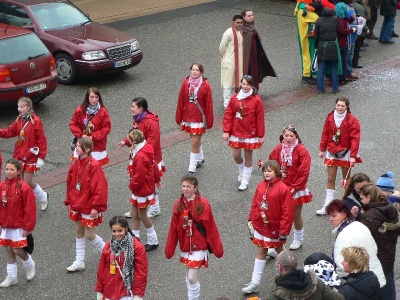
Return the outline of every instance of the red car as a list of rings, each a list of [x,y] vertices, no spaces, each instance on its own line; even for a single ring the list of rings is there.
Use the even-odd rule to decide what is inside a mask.
[[[47,96],[54,92],[58,84],[54,58],[46,47],[32,31],[9,25],[0,23],[0,105],[12,104],[16,102],[20,97],[25,96],[31,98],[34,102],[38,102],[42,100]]]
[[[117,72],[130,68],[136,65],[142,60],[143,56],[136,39],[122,32],[94,22],[71,2],[67,0],[0,0],[0,22],[23,27],[34,31],[55,57],[59,82],[65,84],[71,84],[79,77],[102,73]]]

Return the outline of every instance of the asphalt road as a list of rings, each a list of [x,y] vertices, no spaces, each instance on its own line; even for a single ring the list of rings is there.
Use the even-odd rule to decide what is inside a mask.
[[[223,111],[220,83],[220,66],[218,47],[222,34],[231,24],[231,17],[246,7],[253,7],[258,30],[268,55],[278,74],[278,79],[267,79],[261,86],[260,95],[267,100],[285,92],[303,88],[293,12],[294,1],[272,1],[253,0],[206,4],[198,7],[112,23],[112,26],[123,30],[137,38],[144,53],[144,59],[140,65],[121,74],[83,80],[72,86],[60,86],[54,94],[44,100],[35,110],[43,120],[49,144],[49,152],[42,173],[68,166],[70,153],[69,145],[71,136],[68,123],[73,111],[81,102],[88,87],[98,86],[111,115],[113,128],[109,138],[109,149],[113,150],[116,144],[129,130],[131,123],[129,110],[130,100],[139,95],[148,99],[150,106],[161,118],[161,132],[165,134],[178,128],[174,121],[176,101],[182,79],[187,76],[192,62],[202,63],[214,93],[215,115],[221,115]],[[240,289],[250,281],[256,249],[250,242],[245,225],[253,192],[261,177],[259,172],[255,171],[248,190],[244,192],[237,192],[236,169],[230,151],[221,138],[221,130],[214,130],[205,135],[203,141],[206,162],[196,174],[200,182],[200,192],[210,200],[222,237],[225,249],[225,258],[217,259],[211,255],[209,269],[200,271],[201,299],[213,300],[220,296],[227,296],[231,299],[244,299]],[[65,268],[71,264],[75,257],[74,229],[64,206],[65,184],[49,187],[50,205],[46,212],[39,212],[35,235],[36,248],[33,257],[37,264],[37,274],[33,282],[26,282],[23,267],[19,261],[19,285],[6,289],[0,289],[0,299],[95,299],[94,286],[99,255],[91,244],[87,243],[86,270],[73,274],[67,274]],[[361,120],[362,132],[360,154],[365,162],[355,170],[366,172],[374,180],[388,170],[393,170],[397,186],[400,165],[397,148],[397,131],[400,67],[395,67],[362,76],[360,80],[342,88],[341,95],[350,97],[352,112]],[[309,187],[314,196],[314,202],[304,206],[305,244],[298,252],[300,262],[311,253],[318,251],[331,253],[333,239],[328,217],[315,217],[315,210],[319,209],[324,199],[326,172],[321,160],[317,158],[320,134],[326,114],[333,109],[334,95],[313,95],[302,101],[266,113],[267,134],[265,147],[255,153],[256,160],[260,156],[265,159],[276,144],[283,125],[292,124],[296,126],[303,141],[313,158]],[[150,273],[145,299],[183,300],[186,296],[185,269],[179,262],[179,250],[171,260],[166,260],[163,252],[173,203],[180,194],[180,178],[186,173],[190,149],[189,142],[185,141],[164,149],[163,153],[167,168],[160,195],[162,214],[153,221],[160,239],[160,249],[149,253]],[[105,223],[96,230],[105,239],[112,237],[106,222],[113,216],[129,210],[129,194],[125,163],[105,168],[109,184],[109,208],[105,215]],[[360,64],[371,65],[395,57],[399,52],[400,39],[393,45],[381,45],[374,41],[361,55]],[[268,261],[264,272],[260,296],[263,300],[272,288],[276,269],[274,261]],[[16,108],[0,110],[0,127],[8,126],[17,116]],[[11,156],[14,140],[0,140],[4,160]],[[0,281],[6,276],[4,249],[0,249]],[[395,274],[399,274],[400,266],[396,264]],[[336,196],[342,196],[338,186]],[[381,18],[376,29],[380,30]]]

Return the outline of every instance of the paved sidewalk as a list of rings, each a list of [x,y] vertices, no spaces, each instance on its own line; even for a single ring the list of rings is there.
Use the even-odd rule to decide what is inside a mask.
[[[118,20],[123,20],[131,18],[153,14],[185,7],[193,6],[204,3],[215,2],[215,0],[136,0],[72,0],[73,3],[80,8],[83,12],[88,13],[91,19],[100,23],[106,23]]]

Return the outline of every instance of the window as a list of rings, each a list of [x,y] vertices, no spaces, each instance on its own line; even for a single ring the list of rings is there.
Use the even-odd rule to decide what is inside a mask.
[[[16,5],[8,4],[6,4],[2,2],[0,2],[0,22],[12,25],[21,27],[24,26],[31,26],[32,22],[27,13],[24,9]]]

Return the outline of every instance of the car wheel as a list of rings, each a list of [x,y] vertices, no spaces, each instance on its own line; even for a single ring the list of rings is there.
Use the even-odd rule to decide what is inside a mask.
[[[77,76],[77,69],[74,61],[70,55],[62,53],[61,54],[57,54],[55,57],[56,64],[56,68],[58,75],[58,81],[62,84],[71,84],[76,80]]]

